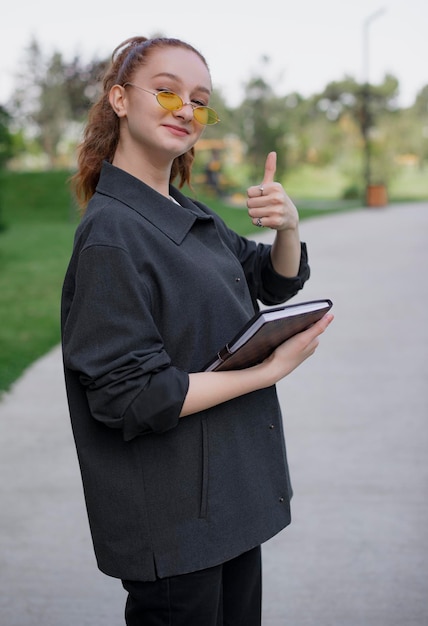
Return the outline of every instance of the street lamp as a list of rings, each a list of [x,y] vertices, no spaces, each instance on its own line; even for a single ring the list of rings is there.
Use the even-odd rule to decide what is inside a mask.
[[[366,191],[371,183],[371,150],[369,132],[370,134],[371,118],[370,104],[371,96],[369,70],[369,27],[373,21],[384,13],[386,9],[382,8],[377,11],[366,18],[363,23],[363,93],[362,130],[364,146],[364,175]]]

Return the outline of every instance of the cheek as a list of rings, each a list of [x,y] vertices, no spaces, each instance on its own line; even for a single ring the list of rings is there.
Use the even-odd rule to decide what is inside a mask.
[[[151,134],[156,125],[160,122],[154,113],[140,108],[137,110],[128,110],[126,121],[129,133],[134,137],[145,137]]]
[[[195,133],[196,138],[199,139],[202,135],[204,132],[206,128],[207,127],[197,123],[194,123]]]
[[[195,145],[202,135],[206,127],[196,123],[194,125],[193,123],[192,133],[189,135],[188,140],[188,145],[186,151],[190,149]]]

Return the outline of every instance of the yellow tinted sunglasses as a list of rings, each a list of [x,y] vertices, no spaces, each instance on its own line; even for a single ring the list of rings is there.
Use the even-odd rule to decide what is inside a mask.
[[[123,85],[125,87],[129,85],[155,96],[159,105],[163,108],[169,111],[178,111],[186,105],[190,104],[193,110],[193,116],[201,125],[212,125],[218,123],[220,120],[215,110],[207,106],[194,104],[193,102],[185,103],[180,96],[173,92],[169,91],[165,91],[153,92],[130,82],[128,82]]]

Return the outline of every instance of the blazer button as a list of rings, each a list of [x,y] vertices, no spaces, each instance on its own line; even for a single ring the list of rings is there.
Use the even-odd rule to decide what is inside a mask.
[[[275,427],[275,425],[271,423],[269,426],[269,429],[274,429]]]
[[[236,277],[235,280],[237,283],[240,282],[241,278],[240,280],[240,277]]]
[[[282,503],[284,502],[284,497],[279,497],[279,502]]]

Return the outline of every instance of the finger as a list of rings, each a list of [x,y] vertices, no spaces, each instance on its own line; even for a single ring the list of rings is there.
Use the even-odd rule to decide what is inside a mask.
[[[309,345],[321,335],[327,328],[334,319],[334,315],[330,312],[324,315],[319,321],[313,324],[308,328],[304,331],[295,335],[296,341],[303,340],[303,343]]]
[[[304,352],[308,350],[312,353],[318,345],[319,341],[319,337],[324,332],[334,319],[334,315],[331,313],[326,313],[320,320],[302,332],[296,335],[287,341],[291,342],[294,341],[301,346]]]
[[[334,315],[333,314],[329,312],[324,315],[318,322],[311,327],[316,336],[322,333],[323,333],[333,320],[334,319]]]
[[[267,156],[265,164],[265,169],[262,184],[265,184],[274,181],[276,170],[277,156],[276,152],[270,152]]]
[[[270,152],[267,156],[265,164],[265,168],[264,173],[263,180],[261,184],[249,187],[247,191],[248,198],[257,198],[264,195],[264,191],[263,186],[267,183],[274,182],[274,180],[276,169],[277,156],[276,152]]]

